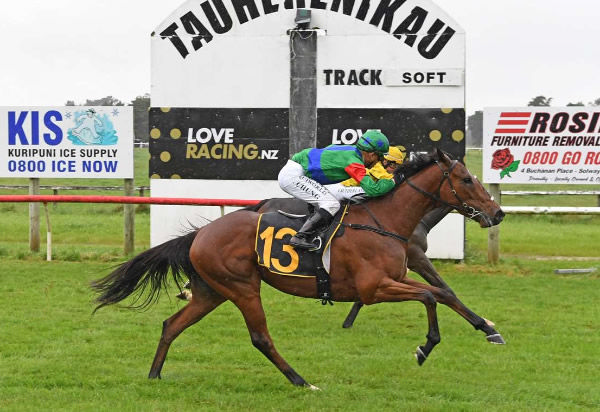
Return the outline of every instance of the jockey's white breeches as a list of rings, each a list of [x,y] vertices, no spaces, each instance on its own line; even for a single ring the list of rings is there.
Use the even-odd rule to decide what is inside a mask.
[[[340,204],[334,195],[324,186],[309,177],[305,176],[303,167],[299,163],[289,160],[279,173],[278,180],[280,187],[287,193],[306,202],[323,209],[333,215],[339,210]]]
[[[340,202],[346,200],[351,199],[352,197],[365,194],[365,191],[359,186],[345,186],[341,183],[335,183],[337,184],[324,185],[334,197]]]

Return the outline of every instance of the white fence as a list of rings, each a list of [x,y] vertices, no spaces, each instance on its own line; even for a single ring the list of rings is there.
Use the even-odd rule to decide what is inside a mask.
[[[500,184],[490,184],[490,193],[500,204],[502,195],[506,196],[543,195],[587,195],[598,196],[597,203],[599,207],[568,207],[560,206],[556,207],[538,206],[502,206],[502,210],[507,214],[542,214],[565,215],[596,215],[600,214],[600,191],[500,191]],[[497,263],[499,259],[499,227],[498,225],[488,229],[488,262],[493,263]]]

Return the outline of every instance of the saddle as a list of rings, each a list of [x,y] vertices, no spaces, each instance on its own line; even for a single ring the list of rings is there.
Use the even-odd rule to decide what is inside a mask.
[[[342,221],[347,212],[348,204],[345,204],[334,217],[330,225],[317,234],[319,247],[311,250],[297,249],[289,244],[289,239],[301,228],[308,215],[294,215],[280,211],[260,214],[257,226],[255,248],[258,258],[259,265],[266,267],[272,272],[284,276],[315,277],[318,297],[324,305],[332,302],[329,280],[331,243],[336,234],[341,235],[344,229],[340,230]]]

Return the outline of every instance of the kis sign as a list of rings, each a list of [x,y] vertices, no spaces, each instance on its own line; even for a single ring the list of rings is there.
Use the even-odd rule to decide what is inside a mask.
[[[0,177],[57,178],[63,177],[78,178],[133,178],[133,107],[98,106],[94,107],[64,106],[66,107],[0,107]]]
[[[62,114],[58,111],[54,110],[50,110],[45,112],[35,111],[9,111],[7,120],[8,122],[7,133],[9,146],[20,145],[39,145],[41,136],[44,143],[50,146],[55,146],[61,143],[64,135],[59,122],[63,121]],[[40,135],[41,125],[45,128],[44,132]]]

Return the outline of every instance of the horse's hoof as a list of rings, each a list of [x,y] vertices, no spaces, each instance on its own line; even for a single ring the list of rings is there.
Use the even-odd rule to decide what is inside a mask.
[[[353,326],[353,322],[345,321],[342,326],[344,328],[351,328]]]
[[[322,390],[318,387],[311,384],[306,383],[305,386],[307,388],[314,391],[319,391]]]
[[[423,364],[427,358],[427,357],[419,345],[416,350],[415,356],[420,367]]]
[[[487,341],[493,344],[500,344],[498,345],[504,344],[506,343],[503,338],[499,333],[497,333],[495,334],[487,335],[486,337]]]
[[[485,318],[483,318],[488,326],[492,327],[495,326],[495,323]]]
[[[192,297],[192,293],[191,292],[187,290],[184,290],[175,296],[178,298],[185,301],[191,301]]]

